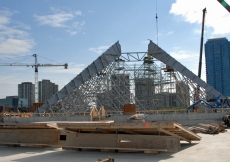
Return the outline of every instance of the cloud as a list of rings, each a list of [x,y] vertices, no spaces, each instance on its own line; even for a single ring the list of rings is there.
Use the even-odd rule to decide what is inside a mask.
[[[28,25],[24,24],[21,22],[15,21],[11,19],[11,16],[17,12],[14,11],[10,12],[9,10],[0,10],[0,50],[1,58],[5,56],[5,55],[14,54],[24,54],[30,52],[30,50],[34,47],[35,43],[33,39],[31,38],[29,32],[28,34],[28,30],[31,28]]]
[[[197,53],[193,53],[188,51],[178,50],[179,49],[182,47],[174,47],[175,51],[169,53],[169,54],[184,66],[191,71],[196,75],[197,75],[198,70],[199,58],[199,54]],[[206,77],[205,64],[205,58],[203,54],[202,60],[203,64],[202,62],[202,68],[201,79],[205,81],[206,81]]]
[[[95,53],[101,54],[107,50],[110,46],[100,46],[96,48],[89,48],[90,51],[97,52]]]
[[[5,39],[4,41],[0,43],[0,53],[7,54],[11,54],[24,53],[28,53],[33,46],[34,44],[31,42],[34,40],[23,40],[8,38],[10,39]]]
[[[213,33],[211,34],[223,34],[230,33],[230,23],[226,23],[226,22],[230,22],[230,16],[229,12],[217,1],[215,0],[209,1],[211,0],[176,0],[176,2],[172,4],[171,8],[170,13],[176,16],[177,20],[192,23],[202,23],[202,17],[203,13],[202,11],[206,6],[207,10],[207,13],[205,17],[205,23],[207,27],[213,28]]]
[[[76,21],[78,22],[73,22],[72,24],[72,28],[71,28],[65,31],[71,35],[74,35],[82,31],[83,26],[85,25],[85,21],[80,22]]]
[[[34,16],[38,22],[42,25],[46,25],[54,27],[68,27],[65,25],[65,21],[66,22],[73,19],[74,15],[70,13],[54,13],[56,14],[41,16],[39,16],[35,14]]]
[[[53,27],[62,28],[66,28],[66,30],[65,31],[71,35],[74,35],[80,32],[85,24],[85,21],[76,21],[76,16],[82,15],[82,12],[80,11],[68,11],[68,12],[60,10],[61,9],[51,8],[51,14],[45,15],[39,15],[35,14],[33,15],[36,20],[37,21],[38,21],[40,25],[50,26]]]
[[[75,15],[82,15],[81,11],[77,11],[76,10]]]
[[[168,35],[173,34],[175,32],[171,31],[166,34]]]
[[[177,60],[186,60],[191,59],[199,56],[197,55],[199,54],[194,54],[184,51],[178,51],[176,52],[171,52],[170,55]]]

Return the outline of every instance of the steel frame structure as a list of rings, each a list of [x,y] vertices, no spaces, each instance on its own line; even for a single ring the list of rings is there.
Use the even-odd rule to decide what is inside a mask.
[[[224,96],[200,79],[194,74],[161,49],[150,40],[148,52],[134,52],[122,53],[118,42],[112,46],[95,61],[93,63],[96,69],[100,65],[97,60],[102,58],[108,64],[92,73],[92,63],[59,92],[54,97],[47,101],[43,106],[38,109],[38,112],[74,112],[72,113],[90,111],[93,106],[104,106],[105,110],[115,111],[113,112],[123,110],[123,104],[136,104],[137,110],[156,110],[177,108],[180,109],[186,109],[186,103],[192,104],[196,101],[195,98],[197,94],[197,87],[199,87],[199,98],[205,100],[214,99],[212,98],[220,97],[224,98]],[[162,68],[162,62],[164,66],[170,66],[173,71],[164,71]],[[82,78],[86,78],[90,74],[89,78],[84,80]],[[81,76],[81,82],[79,80],[79,76]],[[73,82],[75,83],[75,87],[73,86]],[[76,87],[76,82],[79,83]],[[72,88],[70,89],[70,84]]]

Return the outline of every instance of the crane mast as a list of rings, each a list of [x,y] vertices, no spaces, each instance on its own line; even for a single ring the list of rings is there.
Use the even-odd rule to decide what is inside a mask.
[[[35,102],[38,102],[38,67],[37,58],[37,54],[33,54],[33,55],[35,58]]]
[[[203,11],[202,22],[201,38],[200,45],[200,55],[199,60],[198,73],[198,77],[201,78],[202,61],[203,43],[203,38],[204,30],[205,16],[206,12],[206,8],[205,8],[201,11]],[[194,99],[195,101],[193,102],[196,102],[200,100],[200,87],[198,86],[197,85],[195,97]],[[198,112],[198,105],[194,107],[194,111],[197,112]]]

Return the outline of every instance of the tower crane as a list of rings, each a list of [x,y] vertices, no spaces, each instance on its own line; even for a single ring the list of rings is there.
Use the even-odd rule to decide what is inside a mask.
[[[68,64],[67,63],[63,64],[39,64],[37,61],[37,54],[35,54],[31,55],[35,58],[35,62],[34,64],[26,63],[0,63],[0,66],[27,66],[27,67],[31,66],[33,68],[34,66],[35,70],[35,102],[38,102],[38,67],[45,67],[60,66],[64,66],[64,69],[67,69],[68,68]]]

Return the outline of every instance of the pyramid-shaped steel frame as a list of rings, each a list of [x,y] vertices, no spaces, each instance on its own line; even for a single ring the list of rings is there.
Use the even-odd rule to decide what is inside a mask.
[[[118,41],[113,45],[65,86],[50,99],[41,107],[38,110],[38,112],[74,112],[72,113],[90,111],[93,105],[99,107],[103,105],[107,111],[115,112],[123,110],[124,104],[136,104],[137,110],[155,110],[176,108],[185,109],[190,105],[197,101],[197,99],[208,100],[216,98],[224,99],[225,97],[217,91],[164,51],[154,43],[151,40],[148,46],[148,52],[137,52],[121,53],[121,47]],[[159,61],[172,69],[165,72],[159,65]]]

